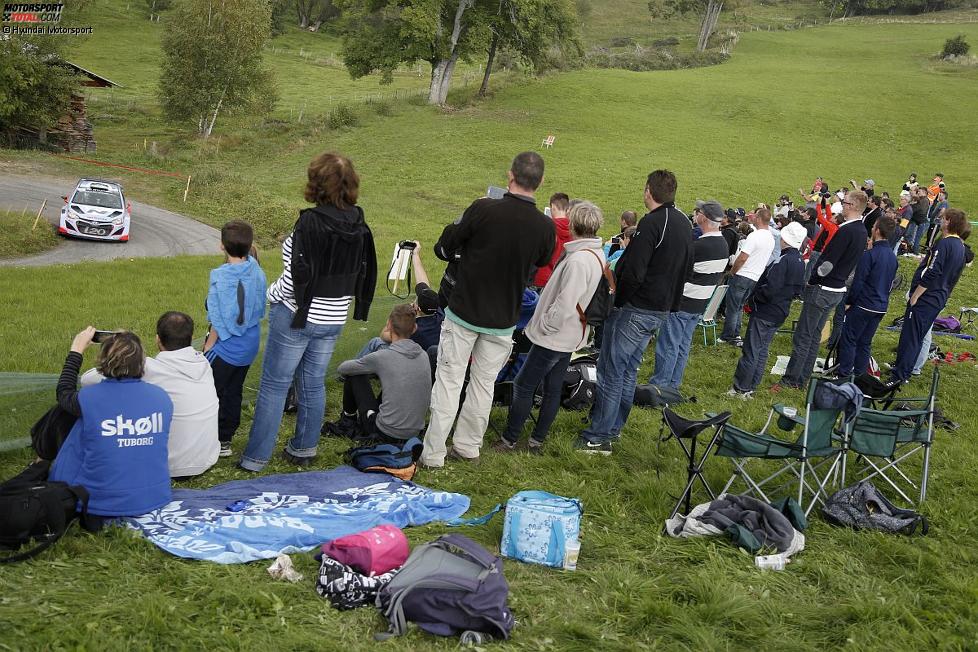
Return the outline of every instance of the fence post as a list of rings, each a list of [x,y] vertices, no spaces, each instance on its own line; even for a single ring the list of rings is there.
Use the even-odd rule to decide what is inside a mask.
[[[42,201],[42,205],[38,211],[32,227],[32,233],[36,228],[39,220],[44,209],[46,205],[46,198]]]
[[[183,195],[183,201],[186,202],[188,193],[191,181],[191,176],[193,175],[188,175],[187,181],[184,194]]]

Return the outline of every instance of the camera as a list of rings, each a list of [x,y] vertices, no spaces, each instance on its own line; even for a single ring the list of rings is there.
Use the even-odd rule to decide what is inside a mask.
[[[92,338],[92,343],[102,343],[118,333],[116,331],[96,330]]]
[[[611,244],[614,245],[620,245],[622,240],[621,236],[613,236],[611,239]]]
[[[400,242],[398,246],[400,249],[413,250],[416,248],[416,243],[413,241],[405,240]]]

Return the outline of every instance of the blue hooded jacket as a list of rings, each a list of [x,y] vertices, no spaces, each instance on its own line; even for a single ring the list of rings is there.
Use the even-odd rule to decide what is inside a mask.
[[[266,302],[266,276],[256,260],[249,256],[245,262],[236,264],[226,263],[211,271],[207,303],[208,319],[220,338],[212,351],[230,364],[244,366],[250,365],[258,351],[260,335],[260,323],[265,314]],[[232,345],[227,341],[237,337],[245,340]],[[211,361],[214,355],[207,355]]]

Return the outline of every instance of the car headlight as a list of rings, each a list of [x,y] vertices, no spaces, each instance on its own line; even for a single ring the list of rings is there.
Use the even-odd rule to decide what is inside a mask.
[[[123,224],[124,222],[124,217],[120,216],[112,221],[113,226],[119,226]]]

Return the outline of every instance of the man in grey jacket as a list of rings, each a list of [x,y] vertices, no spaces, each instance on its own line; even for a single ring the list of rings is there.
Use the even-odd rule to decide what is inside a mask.
[[[380,336],[391,344],[357,359],[345,361],[338,366],[338,373],[344,377],[343,412],[339,421],[326,425],[330,433],[351,436],[363,436],[378,440],[406,440],[419,435],[425,424],[425,417],[430,401],[432,387],[428,355],[411,337],[416,329],[416,309],[410,304],[402,304],[394,307]],[[380,398],[374,395],[370,380],[374,376],[379,378],[381,386]]]

